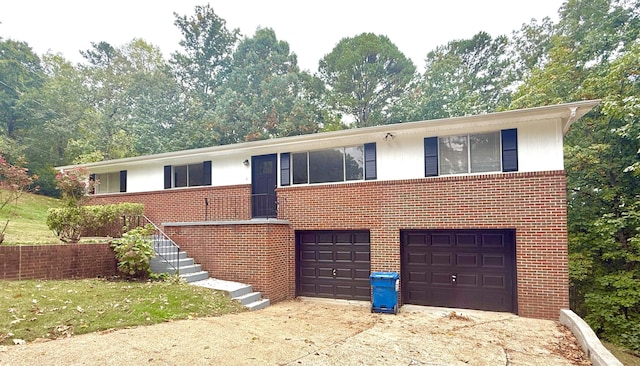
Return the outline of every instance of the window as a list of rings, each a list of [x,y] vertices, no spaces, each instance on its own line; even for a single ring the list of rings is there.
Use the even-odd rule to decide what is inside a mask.
[[[425,168],[425,176],[430,176],[487,172],[508,171],[518,171],[517,154],[517,129],[511,129],[499,131],[486,133],[440,137],[430,137],[424,139]]]
[[[211,185],[211,161],[205,161],[205,162],[193,164],[173,166],[165,166],[164,170],[165,180],[164,185],[166,189],[170,188],[189,187]]]
[[[296,153],[285,153],[281,154],[281,167],[281,186],[289,185],[289,176],[293,185],[300,184],[327,183],[333,182],[352,181],[376,178],[376,156],[375,143],[362,145]],[[290,156],[291,164],[288,163]]]
[[[92,179],[93,179],[99,183],[95,187],[95,194],[113,193],[126,192],[126,176],[127,170],[117,172],[103,173],[92,175]]]

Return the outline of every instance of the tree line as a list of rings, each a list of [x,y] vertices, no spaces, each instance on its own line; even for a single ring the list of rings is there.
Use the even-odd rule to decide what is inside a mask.
[[[600,336],[640,353],[640,183],[639,141],[640,135],[640,0],[567,0],[558,11],[559,21],[533,19],[508,35],[493,37],[481,31],[469,39],[453,40],[426,53],[424,73],[417,72],[414,64],[385,36],[367,33],[341,39],[332,51],[319,60],[316,73],[299,70],[295,53],[269,28],[258,28],[252,36],[243,36],[238,29],[230,29],[210,6],[196,6],[192,15],[175,15],[175,24],[182,34],[181,49],[165,59],[157,47],[139,38],[119,47],[98,41],[82,53],[85,62],[74,65],[59,54],[36,55],[26,42],[0,38],[0,151],[10,161],[25,157],[44,194],[56,194],[51,167],[215,145],[334,130],[465,115],[591,99],[603,99],[601,104],[569,130],[565,143],[572,308],[585,318]]]

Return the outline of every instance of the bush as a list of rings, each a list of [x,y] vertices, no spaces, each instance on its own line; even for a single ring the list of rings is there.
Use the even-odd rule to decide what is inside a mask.
[[[87,206],[69,206],[61,208],[52,208],[47,211],[47,226],[59,237],[61,241],[69,243],[77,243],[85,232],[99,232],[101,228],[117,226],[119,232],[123,226],[127,226],[126,218],[138,217],[143,214],[144,207],[142,204],[130,203],[122,203],[118,204]],[[124,216],[125,222],[120,222]]]
[[[143,227],[137,227],[124,233],[122,237],[114,240],[111,245],[113,247],[118,263],[118,270],[123,273],[129,276],[143,278],[148,278],[151,274],[149,261],[155,254],[152,242],[151,235],[154,231],[154,227],[149,224]]]
[[[67,207],[63,208],[48,208],[46,221],[47,225],[55,234],[62,241],[66,243],[76,243],[80,240],[83,224],[83,216],[82,209],[78,207]]]

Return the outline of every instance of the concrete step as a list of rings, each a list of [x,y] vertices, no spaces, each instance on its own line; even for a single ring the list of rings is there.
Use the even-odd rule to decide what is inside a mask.
[[[157,272],[160,273],[168,273],[172,274],[177,272],[182,275],[183,274],[187,274],[191,273],[200,272],[201,271],[201,267],[200,265],[180,266],[177,271],[174,267],[167,265],[163,268],[156,267]]]
[[[195,285],[212,289],[227,292],[230,298],[234,298],[253,292],[252,286],[241,283],[230,281],[221,280],[213,278],[209,278],[208,280],[197,283],[192,283]]]
[[[270,300],[261,298],[262,294],[259,292],[253,292],[252,286],[241,283],[230,281],[221,280],[213,278],[210,278],[202,281],[193,282],[190,284],[225,292],[232,298],[232,299],[241,303],[246,308],[252,311],[262,309],[270,305]]]
[[[263,309],[269,306],[271,304],[270,303],[269,299],[262,299],[257,301],[244,305],[249,311],[251,311]]]
[[[187,258],[187,253],[183,251],[182,251],[177,254],[174,252],[160,252],[156,251],[156,255],[153,259],[161,259],[174,260],[178,258],[182,260]]]
[[[258,301],[262,299],[262,296],[260,292],[252,292],[236,297],[234,297],[231,299],[239,302],[243,305],[245,305]]]
[[[200,271],[200,272],[189,273],[181,274],[180,277],[184,278],[187,283],[192,283],[194,282],[206,280],[208,278],[209,278],[208,272],[204,271]]]

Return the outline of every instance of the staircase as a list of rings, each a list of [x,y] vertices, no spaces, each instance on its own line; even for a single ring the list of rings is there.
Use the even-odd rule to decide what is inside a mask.
[[[208,272],[201,270],[201,266],[195,263],[194,259],[187,257],[187,253],[183,251],[169,238],[165,235],[154,234],[152,238],[154,249],[157,255],[150,260],[151,271],[155,273],[167,273],[172,274],[177,273],[188,283],[199,286],[221,291],[226,292],[231,299],[238,302],[251,311],[262,309],[270,305],[269,299],[263,299],[261,293],[253,291],[252,286],[240,283],[209,278]]]
[[[159,235],[154,235],[152,240],[156,256],[150,260],[151,271],[155,273],[166,273],[173,274],[177,273],[188,283],[192,283],[198,281],[205,280],[209,278],[208,272],[201,270],[201,266],[195,263],[194,259],[187,257],[187,253],[183,251],[168,237]]]
[[[197,281],[190,284],[198,286],[226,292],[231,299],[238,302],[251,311],[265,308],[270,305],[270,300],[262,298],[262,294],[259,292],[254,292],[252,286],[236,282],[220,280],[211,278],[203,280]]]

